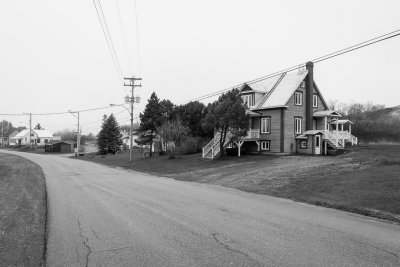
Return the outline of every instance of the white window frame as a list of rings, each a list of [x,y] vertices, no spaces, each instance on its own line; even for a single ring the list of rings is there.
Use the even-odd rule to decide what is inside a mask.
[[[245,94],[247,95],[242,95],[242,98],[245,105],[246,103],[248,107],[253,106],[253,95],[251,94]]]
[[[330,124],[328,121],[325,126],[325,130],[330,131]]]
[[[301,140],[300,143],[300,148],[305,149],[307,148],[307,140]]]
[[[300,117],[295,117],[295,134],[301,134],[302,132],[302,118]]]
[[[270,141],[261,141],[260,144],[260,149],[264,151],[270,151]]]
[[[271,133],[271,118],[269,117],[262,117],[261,119],[260,128],[261,126],[260,132],[263,133]]]
[[[318,107],[318,95],[313,95],[313,107]]]
[[[296,91],[295,93],[295,97],[294,102],[296,106],[300,106],[304,103],[302,101],[303,99],[303,93],[300,91]]]

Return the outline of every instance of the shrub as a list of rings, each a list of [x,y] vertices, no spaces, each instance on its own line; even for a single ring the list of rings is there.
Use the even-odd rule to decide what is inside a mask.
[[[180,152],[183,154],[193,154],[198,152],[201,151],[202,146],[202,139],[199,137],[186,137],[182,142],[179,148]]]

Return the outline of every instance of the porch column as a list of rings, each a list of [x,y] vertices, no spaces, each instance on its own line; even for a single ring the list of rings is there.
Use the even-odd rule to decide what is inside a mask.
[[[241,147],[244,141],[237,141],[235,142],[238,147],[238,157],[242,156],[241,155]]]
[[[324,155],[327,155],[327,141],[324,141]]]
[[[339,127],[338,118],[336,121],[336,131],[339,131]]]
[[[351,123],[349,123],[349,134],[351,134]]]
[[[325,116],[324,119],[324,129],[327,130],[328,130],[327,127],[327,116]]]
[[[257,143],[258,149],[258,153],[260,150],[260,141],[255,141]]]

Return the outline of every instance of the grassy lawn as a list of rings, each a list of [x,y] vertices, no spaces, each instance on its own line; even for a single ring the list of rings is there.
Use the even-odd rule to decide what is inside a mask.
[[[303,202],[340,209],[400,222],[400,145],[371,145],[366,147],[356,147],[347,149],[346,153],[338,156],[315,157],[311,156],[290,155],[286,156],[262,155],[245,155],[240,158],[234,157],[229,157],[222,160],[201,160],[201,154],[184,156],[171,160],[166,156],[159,156],[151,158],[144,158],[140,152],[135,153],[134,161],[130,164],[128,153],[111,156],[87,156],[82,159],[93,161],[104,164],[169,177],[180,180],[214,184],[240,189],[244,191],[292,199]]]
[[[1,266],[44,266],[45,237],[46,205],[46,200],[44,178],[41,168],[35,164],[27,160],[17,156],[0,153],[0,252]]]

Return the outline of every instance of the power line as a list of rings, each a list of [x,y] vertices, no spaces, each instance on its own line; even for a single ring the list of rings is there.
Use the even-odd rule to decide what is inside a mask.
[[[139,34],[138,18],[137,11],[137,5],[136,0],[134,0],[134,8],[135,22],[136,32],[137,50],[137,55],[138,65],[138,69],[139,75],[141,72],[141,66],[140,51]]]
[[[317,58],[310,61],[316,63],[321,62],[337,56],[345,54],[355,50],[360,49],[367,46],[393,38],[400,35],[400,29],[379,36],[357,44],[328,54]],[[292,71],[305,66],[305,62],[277,72],[272,73],[268,75],[245,82],[246,84],[250,84],[254,83],[270,78],[280,75],[285,72]],[[187,103],[191,101],[198,101],[206,99],[215,96],[243,85],[245,83],[240,83],[240,84],[201,96],[182,103]]]
[[[121,16],[120,7],[118,1],[119,0],[115,0],[116,5],[117,9],[118,16],[121,29],[122,37],[124,45],[126,55],[129,67],[129,69],[133,72],[132,66],[129,55],[127,46],[126,37],[122,21]]]
[[[112,108],[118,106],[123,106],[126,104],[117,104],[113,106],[107,106],[95,108],[85,109],[79,110],[75,110],[71,112],[85,112],[100,110]],[[41,113],[29,113],[36,116],[41,116],[56,115],[69,114],[70,112],[66,111],[64,112],[59,112]],[[28,114],[20,113],[9,113],[7,114],[3,113],[5,114],[0,114],[2,116],[25,116]]]
[[[101,1],[99,0],[97,0],[99,5],[99,9],[103,19],[106,31],[108,35],[110,41],[111,47],[115,56],[116,61],[119,68],[121,75],[122,73],[120,65],[117,54],[115,50],[115,48],[114,44],[112,40],[112,36],[111,36],[107,22],[102,8]]]
[[[122,78],[123,76],[119,63],[117,56],[115,52],[111,38],[109,39],[107,34],[106,31],[109,32],[108,30],[108,26],[106,29],[105,26],[107,26],[106,21],[104,21],[105,25],[104,26],[99,11],[100,9],[102,11],[100,1],[99,4],[99,9],[97,6],[95,0],[93,0],[93,4],[95,8],[103,33],[104,36],[109,50],[109,52],[113,60],[116,71],[119,78]],[[105,19],[103,12],[103,18]]]

